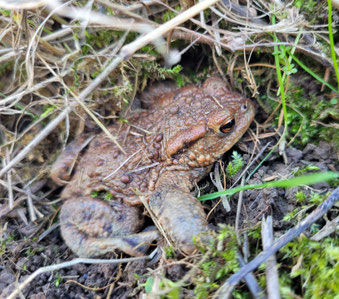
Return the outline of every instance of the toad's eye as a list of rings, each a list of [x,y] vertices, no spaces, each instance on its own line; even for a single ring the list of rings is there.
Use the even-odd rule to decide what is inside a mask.
[[[247,104],[243,104],[241,107],[241,109],[244,113],[246,111],[248,107]]]
[[[230,120],[229,120],[219,128],[220,132],[225,133],[227,133],[231,131],[234,127],[235,123],[235,119],[233,118]]]

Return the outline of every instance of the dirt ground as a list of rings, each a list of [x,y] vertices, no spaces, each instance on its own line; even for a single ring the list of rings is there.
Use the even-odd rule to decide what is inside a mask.
[[[80,264],[54,272],[43,273],[27,286],[22,293],[26,298],[108,298],[126,298],[130,297],[136,298],[145,290],[137,285],[144,281],[149,268],[156,268],[157,264],[149,264],[146,260],[117,265],[90,265]],[[6,217],[7,227],[5,236],[13,235],[13,240],[7,244],[1,261],[0,282],[1,298],[6,298],[11,292],[17,283],[26,279],[28,275],[41,267],[70,260],[76,258],[63,242],[59,228],[55,228],[40,241],[38,240],[42,232],[47,229],[53,217],[32,223],[26,224],[18,216],[18,211],[14,211],[11,218]],[[295,192],[301,188],[281,189],[272,189],[250,190],[244,192],[243,207],[240,222],[241,229],[253,227],[261,220],[263,215],[272,215],[275,233],[277,237],[291,227],[291,223],[283,221],[283,217],[296,207]],[[331,144],[322,142],[318,145],[309,144],[303,149],[298,149],[291,147],[286,150],[288,164],[286,165],[278,154],[273,154],[247,183],[251,184],[260,183],[262,179],[284,178],[296,169],[303,168],[308,165],[316,166],[322,171],[339,170],[337,153]],[[209,217],[211,227],[217,228],[217,224],[225,223],[233,226],[235,222],[237,195],[231,199],[231,213],[226,213],[222,205],[218,205]],[[187,271],[187,266],[179,263],[166,268],[165,276],[173,281],[179,280]],[[254,143],[241,141],[239,146],[234,148],[243,154],[245,162],[249,159]],[[302,188],[306,194],[314,190],[324,193],[331,190],[329,183],[321,183],[308,188]],[[204,186],[204,192],[209,192],[214,190],[208,177],[198,185]],[[208,212],[219,200],[204,203]],[[190,298],[195,295],[187,288],[183,297]],[[117,258],[123,256],[118,253],[104,256],[107,258]],[[230,151],[225,157],[225,162],[230,158]],[[180,255],[172,258],[180,261]],[[50,206],[45,206],[45,211],[50,210]],[[242,140],[244,140],[249,136],[245,136]],[[243,152],[240,148],[247,151]]]

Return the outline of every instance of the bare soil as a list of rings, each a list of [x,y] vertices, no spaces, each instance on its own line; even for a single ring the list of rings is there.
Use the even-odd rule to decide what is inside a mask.
[[[44,273],[40,275],[21,292],[27,298],[90,298],[136,298],[145,290],[137,285],[146,280],[148,268],[156,268],[159,262],[154,264],[144,261],[117,265],[90,265],[80,264],[54,272]],[[55,213],[59,208],[53,209],[48,205],[40,205],[44,212],[51,211],[48,217],[26,225],[18,215],[19,209],[7,214],[6,221],[7,227],[4,237],[13,236],[13,240],[6,244],[1,262],[0,281],[1,298],[6,298],[14,288],[16,284],[24,280],[33,272],[41,267],[70,260],[76,258],[63,242],[60,233],[59,228],[55,228],[40,241],[37,241],[41,235],[50,225],[52,221],[56,222]],[[292,223],[283,221],[283,217],[297,206],[295,194],[300,188],[284,189],[272,189],[250,190],[244,192],[242,213],[240,219],[241,229],[253,227],[261,220],[263,215],[272,215],[274,220],[274,229],[277,237],[291,227]],[[320,142],[319,145],[309,144],[302,150],[290,147],[286,151],[288,164],[284,163],[282,158],[276,153],[272,155],[247,183],[256,185],[266,179],[286,178],[295,169],[301,169],[308,165],[318,166],[321,171],[339,170],[338,160],[336,150],[328,143]],[[234,225],[236,216],[237,194],[231,200],[231,213],[226,213],[224,208],[219,204],[209,217],[211,225],[216,229],[219,222]],[[166,268],[165,275],[173,281],[180,280],[187,271],[186,265],[179,263]],[[253,148],[253,143],[242,141],[235,149],[242,153],[245,163],[249,158]],[[306,194],[314,190],[325,192],[331,190],[329,183],[321,183],[308,188],[302,188]],[[207,177],[201,184],[204,193],[215,191]],[[219,200],[213,200],[204,204],[209,211]],[[118,258],[123,255],[117,253],[112,253],[104,258]],[[195,295],[186,289],[186,298]],[[59,190],[56,190],[50,199],[55,199]],[[230,157],[231,150],[225,157],[226,162]],[[179,260],[183,257],[177,256],[173,259]],[[60,201],[56,206],[61,206]],[[243,140],[249,137],[245,136]]]

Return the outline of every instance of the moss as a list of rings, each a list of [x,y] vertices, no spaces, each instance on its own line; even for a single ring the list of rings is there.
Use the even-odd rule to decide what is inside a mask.
[[[309,194],[306,194],[302,191],[297,191],[295,195],[296,199],[295,200],[295,207],[292,212],[289,213],[284,216],[283,220],[290,224],[291,224],[291,221],[296,223],[296,222],[301,219],[295,219],[296,216],[299,215],[304,212],[308,211],[315,206],[319,205],[329,196],[329,192],[323,194],[311,191]]]
[[[200,267],[200,275],[197,275],[194,279],[196,298],[206,298],[215,292],[226,278],[231,274],[239,270],[239,265],[237,261],[237,243],[235,233],[232,227],[228,226],[222,226],[217,237],[217,245],[213,244],[210,248],[200,248],[203,250],[212,250],[212,258],[204,263]],[[216,248],[221,244],[223,244],[223,249]]]
[[[288,274],[286,271],[283,277],[285,278],[280,281],[282,287],[281,291],[285,298],[295,298],[294,293],[291,289],[291,285],[296,284],[300,289],[301,293],[304,298],[337,298],[339,291],[339,239],[327,238],[319,242],[311,240],[305,237],[302,237],[287,244],[281,251],[284,255],[283,260],[288,265],[291,270]]]
[[[0,240],[0,257],[1,257],[5,254],[6,250],[6,247],[10,244],[11,244],[15,237],[16,236],[12,233],[6,236],[5,231],[1,231],[4,237],[3,236]]]
[[[298,8],[300,14],[303,15],[310,25],[315,24],[320,24],[325,21],[324,14],[326,15],[327,13],[327,8],[326,1],[322,2],[323,3],[313,0],[294,0],[292,5]]]
[[[291,125],[291,133],[296,134],[299,129],[300,124],[301,126],[301,130],[299,136],[300,141],[305,145],[311,141],[319,140],[319,135],[324,139],[329,141],[332,140],[333,134],[336,134],[333,128],[317,124],[319,122],[326,121],[327,117],[322,112],[334,106],[329,101],[318,97],[310,93],[309,97],[295,98],[292,93],[291,98],[291,106],[297,110],[301,110],[304,115],[303,123],[301,120],[301,116],[297,112],[293,110],[289,112],[289,116]],[[339,142],[339,139],[336,140]]]
[[[140,73],[140,77],[139,81],[141,82],[141,86],[145,87],[148,80],[160,80],[171,79],[175,80],[179,87],[183,86],[187,83],[187,79],[181,74],[182,68],[179,64],[171,68],[163,67],[155,61],[143,60],[133,61],[136,68],[142,70],[138,73]]]
[[[91,53],[93,49],[94,50],[97,50],[105,48],[113,42],[118,40],[121,36],[122,33],[117,31],[111,30],[100,30],[92,32],[87,30],[84,31],[84,32],[86,40],[82,47],[81,47],[83,55],[87,55]]]
[[[290,138],[297,134],[295,142],[304,145],[311,143],[318,143],[322,140],[329,142],[335,142],[335,144],[339,149],[339,131],[333,124],[339,116],[339,106],[336,100],[326,98],[327,94],[315,93],[314,88],[314,82],[310,83],[306,82],[309,78],[305,76],[300,79],[300,75],[292,79],[286,97],[288,99],[287,118]],[[261,103],[266,103],[265,111],[268,112],[273,110],[277,103],[271,100],[264,94],[261,98]],[[275,123],[278,124],[279,116],[278,114],[275,119]],[[312,88],[305,86],[309,84],[313,84]],[[320,84],[317,86],[320,91]]]
[[[114,196],[108,191],[94,191],[91,193],[91,197],[99,199],[102,199],[109,202],[113,199]]]
[[[228,178],[229,177],[234,176],[243,166],[244,162],[242,157],[237,151],[233,151],[232,154],[232,159],[228,164],[226,168],[226,173]]]

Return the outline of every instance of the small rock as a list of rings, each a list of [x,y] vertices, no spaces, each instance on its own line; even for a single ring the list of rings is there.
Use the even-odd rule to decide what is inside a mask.
[[[167,272],[170,277],[171,280],[173,281],[177,281],[184,276],[185,272],[183,265],[180,265],[176,264],[178,265],[173,265],[169,267]]]
[[[314,153],[316,155],[321,159],[326,159],[329,155],[330,151],[331,153],[331,148],[330,144],[329,144],[325,142],[321,141],[317,147],[315,148]]]
[[[307,144],[303,151],[304,156],[305,155],[313,153],[316,148],[316,145],[312,144]]]
[[[15,277],[12,272],[8,269],[4,269],[4,270],[0,272],[0,290],[2,290],[6,288],[7,286],[15,281]]]
[[[303,152],[300,150],[296,149],[292,147],[289,147],[286,151],[286,153],[290,161],[290,162],[294,162],[295,163],[300,161],[303,156]]]
[[[46,299],[46,297],[44,293],[43,292],[39,292],[39,293],[31,295],[30,296],[29,298],[34,299]]]
[[[295,196],[298,191],[298,187],[295,187],[291,188],[287,188],[285,194],[285,196],[289,203],[293,203],[292,204],[296,202],[296,196]]]
[[[18,270],[22,270],[25,265],[27,266],[28,259],[26,257],[23,257],[19,258],[19,259],[16,264],[16,269]]]

